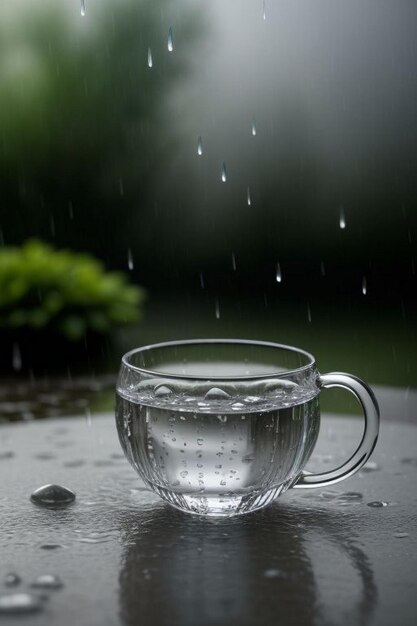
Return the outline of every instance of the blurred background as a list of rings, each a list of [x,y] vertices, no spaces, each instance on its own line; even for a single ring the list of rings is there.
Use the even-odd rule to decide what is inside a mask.
[[[112,406],[111,389],[123,351],[149,342],[196,337],[242,337],[290,343],[313,352],[321,370],[347,370],[375,385],[401,389],[401,399],[416,387],[417,94],[417,6],[414,0],[325,0],[210,0],[86,0],[84,16],[78,0],[18,0],[0,3],[0,320],[1,352],[0,419],[18,419]],[[329,407],[345,411],[353,408],[332,399],[328,392]]]

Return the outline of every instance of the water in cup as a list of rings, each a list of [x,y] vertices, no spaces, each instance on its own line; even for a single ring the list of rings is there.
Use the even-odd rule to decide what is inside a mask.
[[[190,388],[186,394],[170,398],[171,392],[169,385],[158,383],[151,393],[152,382],[135,393],[117,392],[117,425],[122,446],[129,460],[145,481],[160,495],[172,504],[191,512],[217,515],[242,513],[263,506],[292,484],[310,455],[317,438],[319,427],[319,412],[318,393],[293,385],[292,397],[284,383],[276,385],[276,393],[263,396],[254,395],[230,396],[227,390],[213,385],[205,394],[193,396]]]

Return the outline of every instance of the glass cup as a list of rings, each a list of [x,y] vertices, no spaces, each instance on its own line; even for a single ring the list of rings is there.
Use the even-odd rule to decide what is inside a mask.
[[[228,516],[251,512],[266,506],[291,487],[300,488],[324,487],[342,480],[357,472],[369,458],[377,441],[379,426],[379,409],[373,393],[366,384],[354,376],[343,373],[319,374],[313,356],[297,348],[266,342],[238,340],[195,340],[157,344],[133,350],[123,356],[117,386],[116,420],[120,442],[127,458],[148,486],[170,504],[183,511],[204,515]],[[362,439],[352,457],[338,468],[321,474],[314,474],[303,471],[317,440],[320,423],[319,393],[323,387],[342,387],[355,395],[363,408],[365,423]]]

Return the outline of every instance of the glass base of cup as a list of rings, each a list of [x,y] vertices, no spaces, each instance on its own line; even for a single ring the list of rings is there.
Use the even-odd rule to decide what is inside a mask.
[[[288,481],[278,486],[267,490],[243,495],[237,494],[197,495],[191,494],[177,493],[165,488],[156,485],[152,485],[152,489],[163,499],[171,505],[184,512],[193,514],[206,516],[227,517],[245,514],[258,510],[268,505],[289,488],[292,481]]]

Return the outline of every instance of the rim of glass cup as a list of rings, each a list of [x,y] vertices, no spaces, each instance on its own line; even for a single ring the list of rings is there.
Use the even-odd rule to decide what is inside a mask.
[[[300,373],[314,367],[316,363],[314,356],[310,353],[302,349],[296,347],[278,343],[265,341],[238,339],[193,339],[189,340],[180,340],[163,342],[151,344],[130,350],[122,356],[122,364],[129,369],[145,374],[174,380],[178,379],[200,381],[225,380],[223,381],[242,380],[256,380],[268,379],[272,377],[283,378],[293,374]],[[232,376],[212,376],[181,374],[173,374],[134,365],[129,360],[133,355],[153,349],[187,345],[210,344],[230,344],[253,345],[275,348],[295,353],[302,355],[308,359],[308,363],[299,367],[286,370],[274,373]]]

